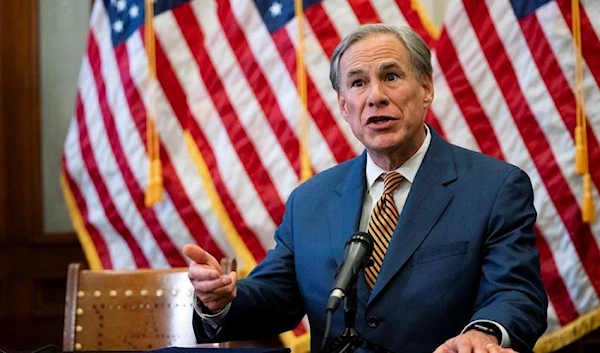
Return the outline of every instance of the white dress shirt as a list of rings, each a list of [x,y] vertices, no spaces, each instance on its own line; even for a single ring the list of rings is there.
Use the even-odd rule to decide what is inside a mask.
[[[401,214],[412,184],[431,142],[431,135],[427,126],[425,124],[426,134],[426,138],[415,154],[399,167],[395,171],[404,177],[404,179],[394,193],[393,198],[399,214]],[[367,190],[363,201],[363,205],[359,228],[360,231],[366,231],[371,214],[377,202],[383,194],[384,188],[383,179],[379,176],[391,171],[385,171],[375,164],[369,154],[367,154],[366,170]]]

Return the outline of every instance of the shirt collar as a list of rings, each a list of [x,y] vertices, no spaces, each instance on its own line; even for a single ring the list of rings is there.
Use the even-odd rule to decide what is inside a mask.
[[[431,133],[428,126],[424,124],[426,132],[426,137],[422,144],[415,154],[412,156],[399,167],[394,171],[396,171],[412,184],[417,172],[420,167],[431,142]],[[371,188],[381,174],[387,172],[376,165],[368,153],[367,154],[366,171],[367,185],[367,189]]]

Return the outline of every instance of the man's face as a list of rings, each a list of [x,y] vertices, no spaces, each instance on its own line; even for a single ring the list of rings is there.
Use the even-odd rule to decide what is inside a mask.
[[[410,62],[408,50],[404,46],[393,34],[373,34],[351,45],[342,56],[340,62],[340,88],[338,94],[338,103],[343,116],[350,126],[354,134],[363,144],[377,163],[377,158],[383,158],[404,161],[414,154],[425,139],[424,116],[433,98],[433,85],[430,77],[418,77]]]

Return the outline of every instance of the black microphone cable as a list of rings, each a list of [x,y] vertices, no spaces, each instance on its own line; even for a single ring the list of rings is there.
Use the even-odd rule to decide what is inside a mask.
[[[333,310],[327,308],[326,313],[326,324],[323,339],[321,345],[321,349],[322,351],[325,347],[330,334],[332,323],[333,314]]]

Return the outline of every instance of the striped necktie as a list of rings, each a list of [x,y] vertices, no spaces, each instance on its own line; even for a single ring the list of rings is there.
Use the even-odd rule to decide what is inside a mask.
[[[374,238],[373,261],[373,265],[365,267],[365,278],[371,289],[374,287],[376,281],[384,259],[387,248],[390,242],[395,228],[399,218],[399,214],[393,199],[393,195],[403,179],[403,176],[396,172],[392,172],[383,174],[384,188],[383,194],[376,204],[372,212],[367,231]]]

